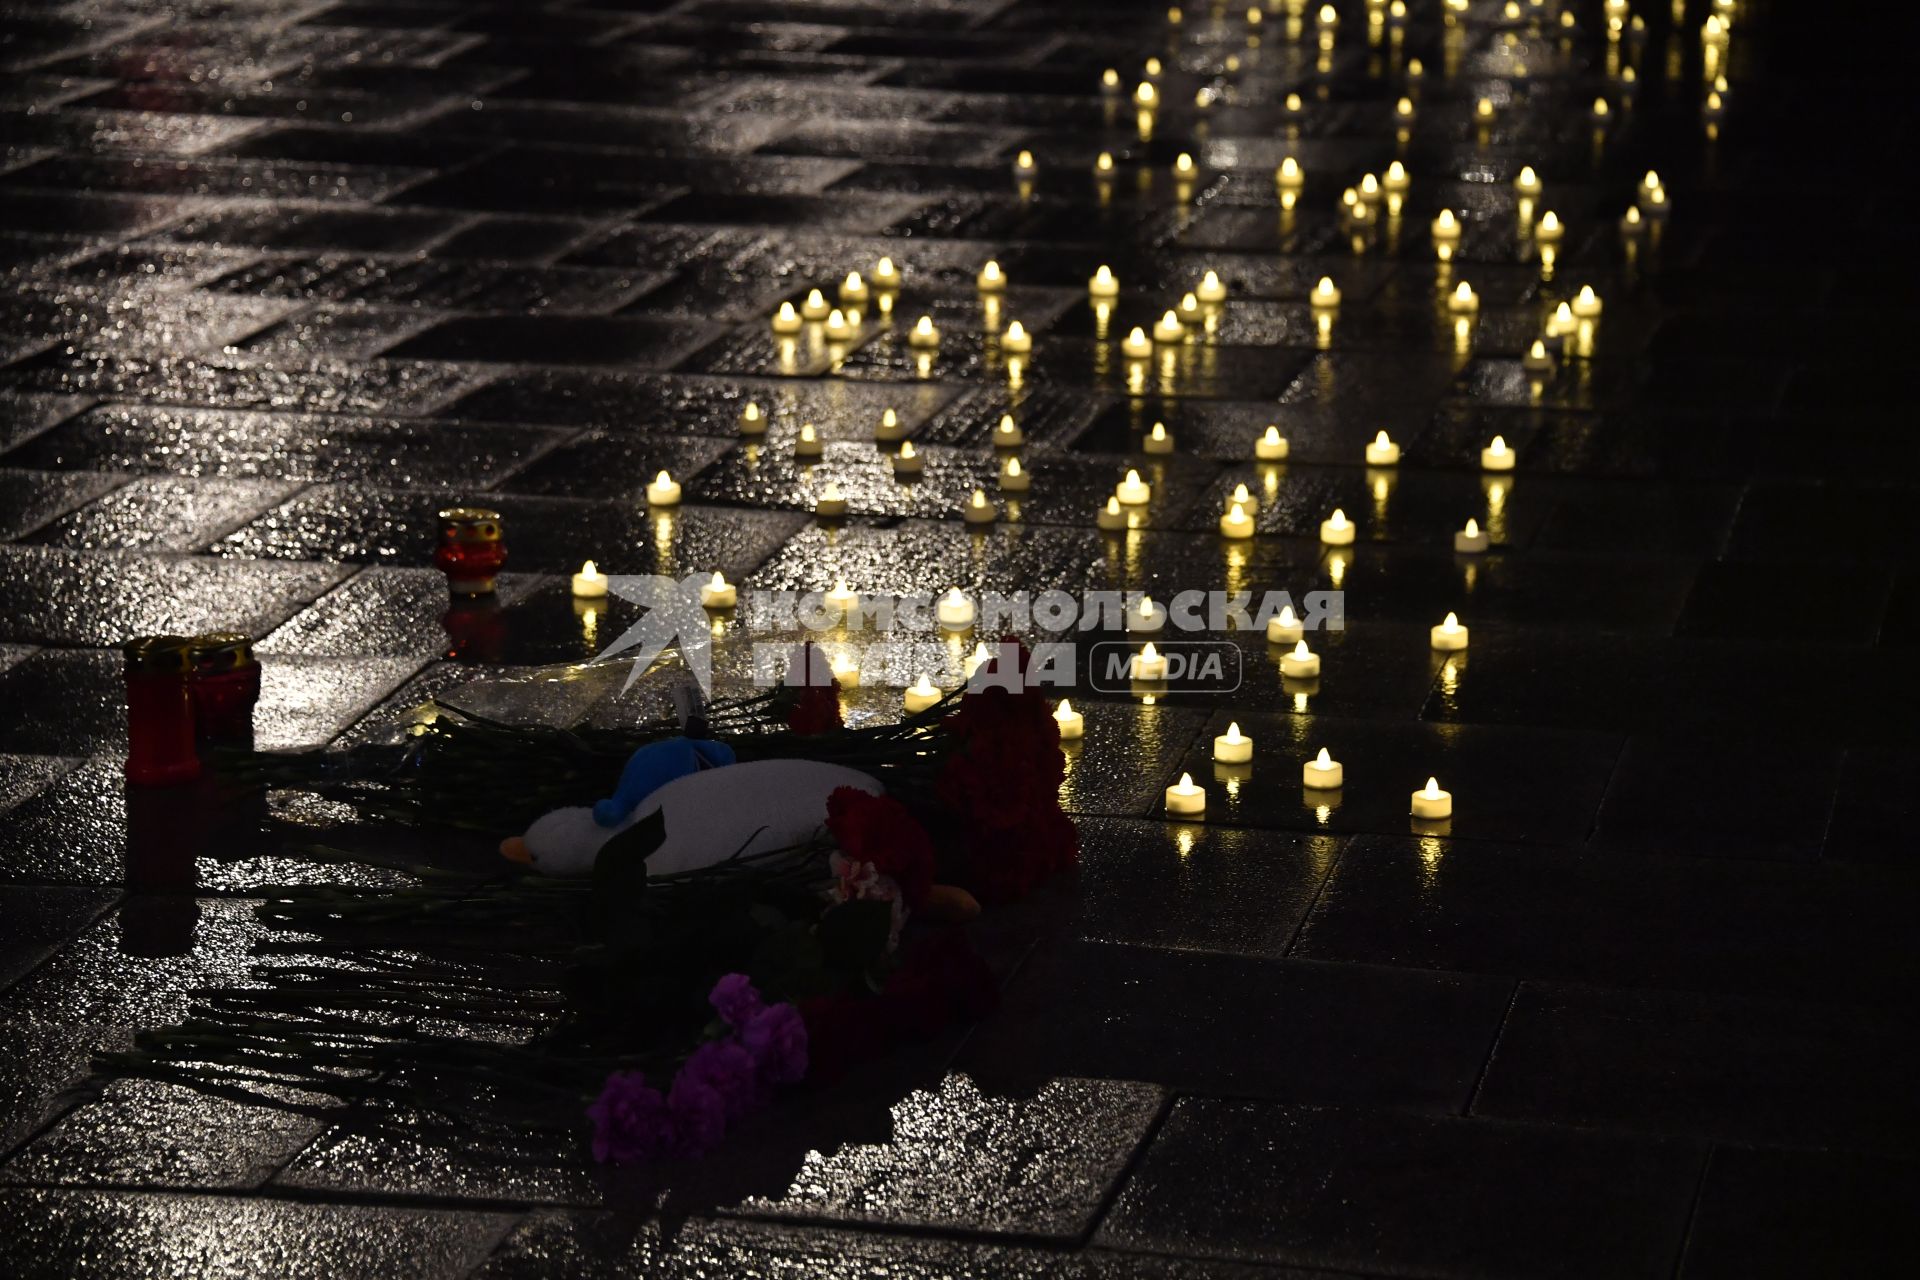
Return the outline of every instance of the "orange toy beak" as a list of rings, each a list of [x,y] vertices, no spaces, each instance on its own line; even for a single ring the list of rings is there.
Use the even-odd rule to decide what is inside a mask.
[[[499,844],[499,853],[508,860],[525,865],[531,865],[532,857],[524,839],[516,836],[505,839]]]

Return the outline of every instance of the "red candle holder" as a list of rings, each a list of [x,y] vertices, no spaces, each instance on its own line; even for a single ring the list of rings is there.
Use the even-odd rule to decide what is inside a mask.
[[[506,561],[507,550],[503,540],[501,515],[497,512],[486,508],[462,507],[439,511],[440,538],[433,562],[447,575],[450,590],[457,596],[487,595],[494,592],[496,576]]]
[[[253,714],[261,689],[261,668],[253,652],[251,636],[235,632],[216,632],[193,637],[189,650],[193,663],[189,686],[198,738],[202,743],[251,745],[253,738]]]
[[[177,636],[152,636],[135,639],[123,647],[128,715],[128,754],[124,771],[130,785],[163,786],[195,781],[201,774],[201,764],[196,750],[194,717],[189,685],[192,668],[189,639]]]

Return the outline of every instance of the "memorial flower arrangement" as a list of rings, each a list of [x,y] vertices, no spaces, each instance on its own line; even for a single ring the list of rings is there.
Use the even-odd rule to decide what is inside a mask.
[[[198,991],[187,1019],[97,1059],[106,1074],[154,1077],[309,1112],[349,1103],[458,1117],[482,1094],[500,1118],[538,1127],[591,1127],[593,1155],[606,1163],[692,1157],[710,1151],[733,1125],[793,1091],[994,1008],[998,984],[963,928],[980,910],[1015,900],[1077,858],[1077,834],[1057,800],[1064,762],[1046,701],[1022,680],[1027,655],[1011,643],[965,689],[894,725],[845,726],[833,687],[803,683],[614,731],[511,725],[441,706],[401,744],[318,754],[246,756],[230,772],[256,785],[312,791],[421,832],[474,827],[502,835],[507,861],[467,870],[415,869],[408,884],[294,884],[268,894],[256,912],[269,931],[247,983]],[[316,863],[348,856],[315,848]]]

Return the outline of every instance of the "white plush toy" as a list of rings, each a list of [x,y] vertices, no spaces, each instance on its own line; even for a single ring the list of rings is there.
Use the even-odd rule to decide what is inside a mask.
[[[600,826],[591,807],[559,809],[536,820],[523,836],[502,841],[501,855],[555,877],[591,875],[599,850],[611,839],[657,811],[663,816],[666,838],[646,862],[650,878],[712,866],[739,853],[766,852],[804,844],[824,829],[828,797],[839,787],[852,787],[877,796],[885,788],[869,774],[840,765],[806,760],[778,759],[727,765],[687,774],[657,787],[618,826]]]

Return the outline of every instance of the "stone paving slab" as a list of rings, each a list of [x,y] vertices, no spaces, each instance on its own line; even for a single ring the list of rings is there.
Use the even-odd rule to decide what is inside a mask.
[[[1168,7],[1162,0],[75,0],[0,12],[0,820],[0,1274],[28,1276],[476,1276],[1659,1277],[1892,1274],[1913,1257],[1915,982],[1920,437],[1907,429],[1916,271],[1894,167],[1916,118],[1902,87],[1911,49],[1877,5],[1625,4],[1497,1],[1337,2]],[[1347,629],[1315,638],[1325,672],[1303,686],[1257,631],[1208,632],[1237,672],[1234,693],[1082,688],[1063,796],[1082,824],[1083,866],[982,931],[1007,996],[997,1017],[783,1108],[701,1167],[606,1171],[580,1145],[488,1123],[451,1135],[412,1115],[307,1117],[146,1084],[83,1089],[88,1054],[183,1013],[197,983],[247,981],[258,893],[291,879],[404,884],[410,865],[486,866],[488,841],[420,843],[306,796],[239,808],[213,788],[127,794],[118,644],[138,632],[242,628],[261,640],[264,745],[381,740],[430,695],[488,701],[487,680],[588,657],[634,614],[575,610],[565,579],[587,557],[609,572],[723,573],[750,590],[1186,590],[1344,591]],[[502,510],[512,552],[496,601],[457,606],[430,565],[437,509],[458,502]],[[906,281],[845,343],[775,340],[768,317],[889,256]],[[1131,363],[1119,345],[1214,271],[1229,297],[1189,339]],[[1590,284],[1605,311],[1541,381],[1522,362],[1555,308]],[[1340,194],[1398,159],[1413,176],[1403,206],[1353,224]],[[1130,469],[1157,491],[1132,528],[1105,535],[1094,516]],[[1432,773],[1458,797],[1449,828],[1410,827],[1406,795]],[[1184,771],[1213,790],[1205,823],[1165,822],[1162,791]],[[901,484],[872,433],[889,409],[926,464]],[[1031,490],[1000,491],[1002,415],[1021,425]],[[1672,204],[1632,236],[1618,222],[1651,168]],[[1326,745],[1349,771],[1338,794],[1301,789],[1299,764]],[[1250,768],[1215,766],[1210,743],[1233,722],[1257,742]],[[1217,513],[1246,484],[1257,536],[1223,544]],[[744,681],[752,660],[737,620],[717,640],[722,678]],[[649,512],[643,486],[663,467],[687,486],[677,514]],[[1435,655],[1426,630],[1457,609],[1471,647]],[[1566,227],[1549,269],[1530,223],[1549,207]],[[290,853],[321,840],[369,860],[319,868]],[[878,683],[847,698],[860,719],[896,714]],[[960,519],[976,487],[1003,507],[989,530]],[[903,336],[926,313],[946,335],[929,359]],[[1105,313],[1085,293],[1102,263],[1124,283]],[[1334,506],[1358,526],[1350,548],[1317,537]],[[1484,556],[1451,550],[1469,515],[1490,534]],[[1464,280],[1481,300],[1464,331],[1445,299]],[[952,679],[965,653],[930,645],[913,656]],[[1708,18],[1733,22],[1723,62],[1707,67]],[[1268,423],[1291,442],[1282,464],[1252,457]],[[617,714],[590,690],[566,714],[591,725]],[[1397,467],[1364,465],[1379,430],[1402,445]],[[1329,324],[1309,302],[1322,276],[1344,293]],[[813,515],[829,482],[850,501],[846,522]],[[1480,469],[1495,434],[1515,450],[1511,473]],[[1446,207],[1461,233],[1443,261],[1431,222]],[[1526,165],[1546,191],[1525,211],[1513,181]],[[1002,296],[975,289],[989,258],[1009,276]],[[1017,318],[1035,345],[1016,362],[1002,336]]]

